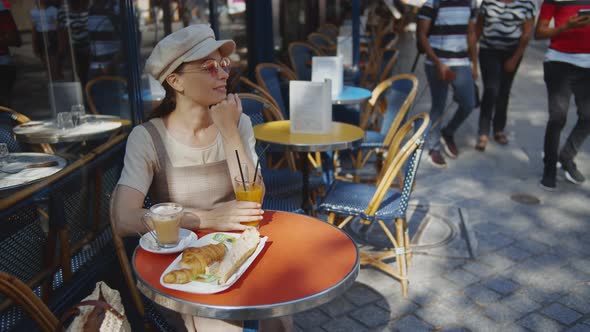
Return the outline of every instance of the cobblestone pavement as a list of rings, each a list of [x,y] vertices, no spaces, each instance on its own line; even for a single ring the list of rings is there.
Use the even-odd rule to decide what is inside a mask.
[[[437,248],[416,253],[409,271],[410,288],[408,298],[402,298],[398,282],[373,268],[362,268],[356,283],[347,293],[330,303],[295,316],[296,327],[300,331],[525,331],[590,331],[590,205],[590,183],[578,186],[567,183],[560,173],[557,192],[544,192],[537,184],[542,172],[542,145],[547,117],[546,97],[542,66],[545,43],[534,41],[527,51],[513,86],[507,127],[510,144],[502,147],[490,141],[484,154],[475,150],[478,110],[474,111],[455,137],[462,152],[457,160],[448,159],[449,169],[440,170],[431,166],[425,153],[421,164],[412,203],[433,211],[446,208],[450,211],[458,208],[467,213],[469,223],[477,240],[477,256],[472,260],[465,251],[458,256],[453,242]],[[577,164],[583,174],[590,178],[590,145],[587,141],[577,158]],[[406,43],[402,40],[400,47],[402,54],[409,49],[398,64],[398,72],[408,71],[411,65],[413,41]],[[509,199],[513,194],[533,195],[541,201],[536,205],[521,204]],[[412,112],[429,111],[430,97],[427,89]],[[564,132],[568,134],[577,118],[573,105]],[[422,90],[426,83],[423,73],[418,73]],[[450,213],[447,218],[457,218]]]

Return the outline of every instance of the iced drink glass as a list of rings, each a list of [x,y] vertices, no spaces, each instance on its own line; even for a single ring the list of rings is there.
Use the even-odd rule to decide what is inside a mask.
[[[259,176],[256,181],[242,181],[241,177],[235,177],[235,190],[236,200],[241,201],[247,201],[259,203],[261,204],[263,195],[262,185]],[[259,220],[248,222],[243,222],[241,223],[248,226],[259,227]]]

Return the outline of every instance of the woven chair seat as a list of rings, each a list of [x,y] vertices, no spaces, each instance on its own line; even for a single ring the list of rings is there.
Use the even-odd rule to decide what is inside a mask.
[[[377,212],[373,218],[363,215],[376,190],[376,186],[369,184],[341,181],[337,179],[330,188],[324,199],[319,205],[319,211],[326,213],[332,212],[343,215],[351,215],[360,216],[366,219],[375,219],[385,220],[405,217],[403,209],[401,207],[401,199],[402,195],[399,191],[389,190],[385,196]]]

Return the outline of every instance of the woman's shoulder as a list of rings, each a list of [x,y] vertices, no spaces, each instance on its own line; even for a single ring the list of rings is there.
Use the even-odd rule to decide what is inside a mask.
[[[129,135],[128,141],[145,142],[151,142],[152,140],[148,131],[144,124],[141,124],[134,127]]]

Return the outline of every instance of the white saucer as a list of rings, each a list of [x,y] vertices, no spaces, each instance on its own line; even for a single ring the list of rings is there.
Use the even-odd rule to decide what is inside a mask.
[[[145,233],[140,239],[139,243],[142,248],[147,251],[154,253],[160,254],[164,254],[177,253],[182,251],[189,246],[192,242],[197,240],[198,238],[196,234],[188,229],[180,228],[180,239],[179,243],[175,247],[167,248],[160,248],[156,243],[153,237],[149,233]],[[155,237],[155,232],[151,232]]]

